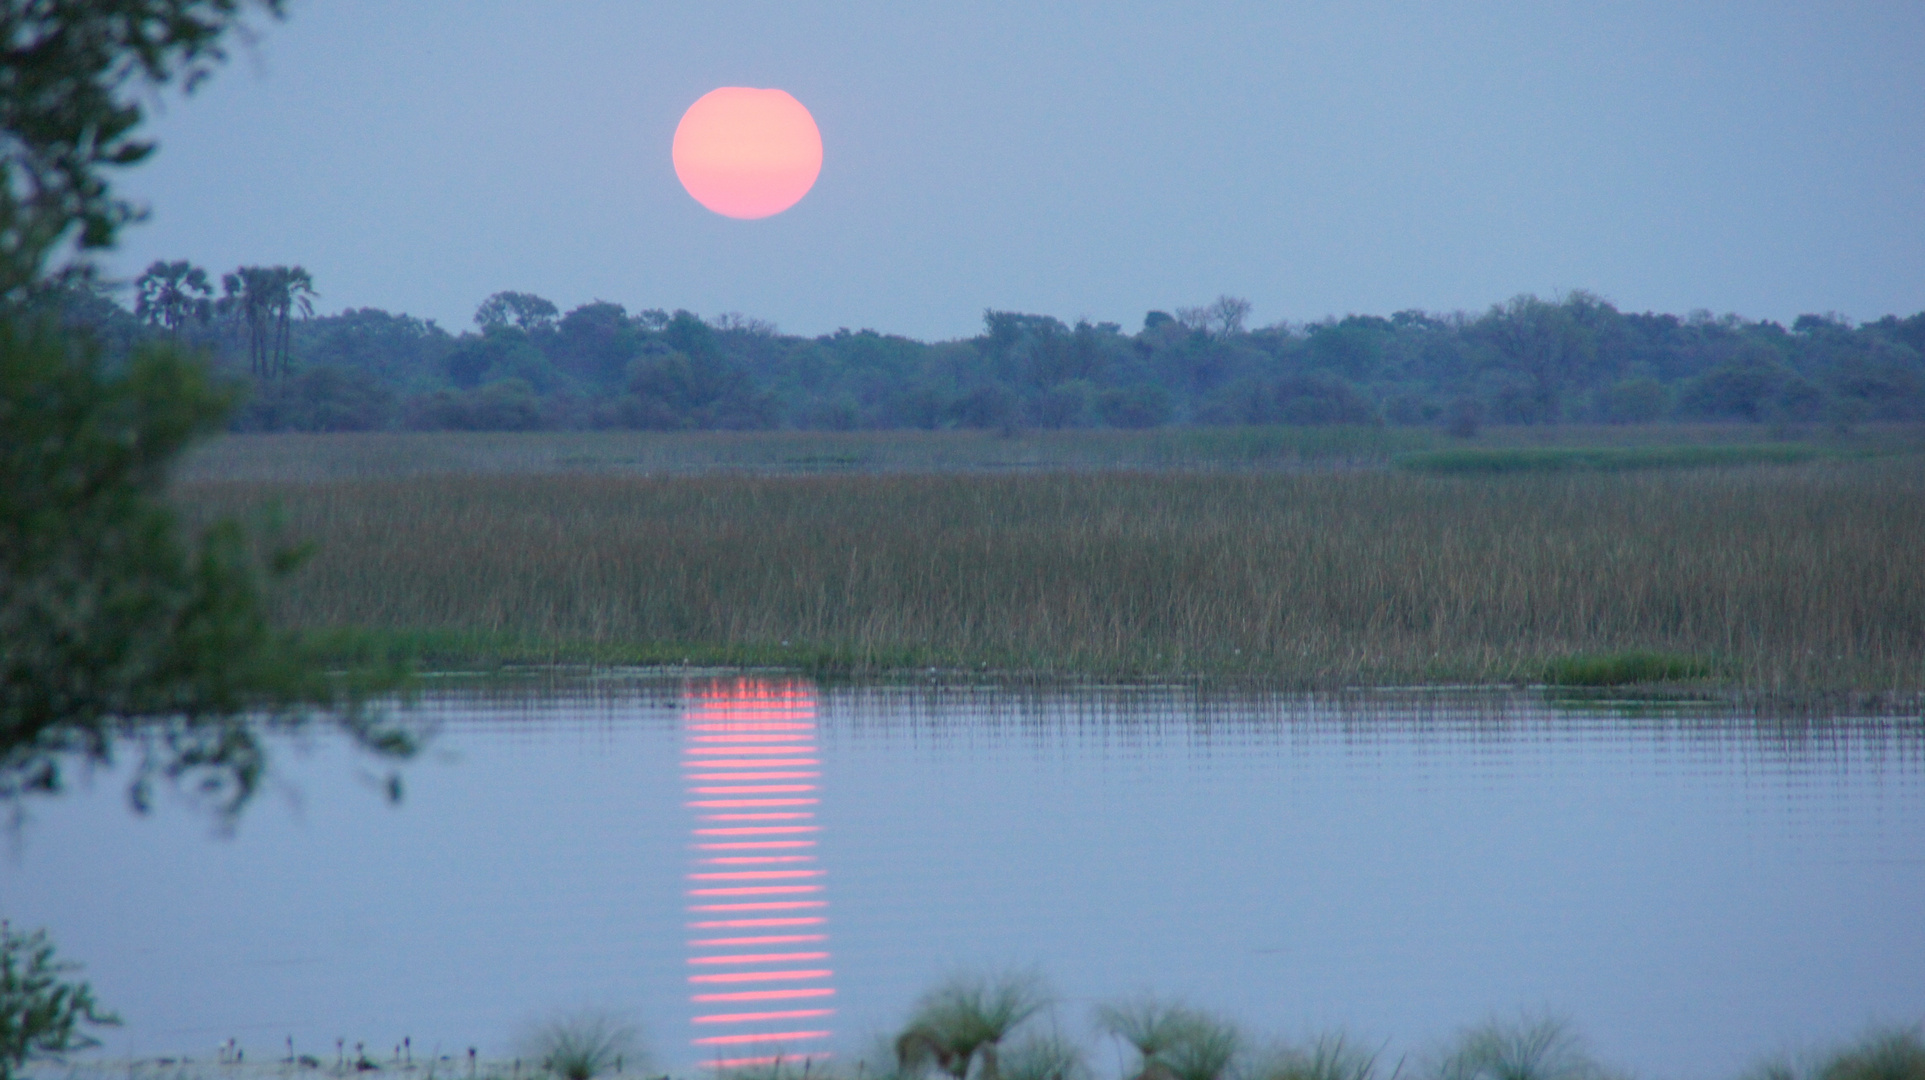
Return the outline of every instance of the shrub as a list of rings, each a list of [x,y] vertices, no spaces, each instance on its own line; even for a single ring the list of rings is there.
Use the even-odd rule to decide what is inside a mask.
[[[79,965],[54,959],[55,950],[43,929],[26,935],[14,932],[6,922],[0,920],[0,1080],[11,1080],[28,1060],[38,1057],[51,1057],[99,1045],[98,1041],[79,1029],[82,1024],[108,1026],[120,1024],[118,1016],[100,1009],[87,982],[66,982],[64,976],[79,970]]]

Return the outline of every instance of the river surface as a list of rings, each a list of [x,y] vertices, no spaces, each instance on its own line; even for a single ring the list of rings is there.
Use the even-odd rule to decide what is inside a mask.
[[[19,928],[44,926],[125,1022],[95,1055],[211,1059],[229,1038],[255,1062],[294,1048],[333,1063],[339,1044],[384,1061],[406,1037],[412,1055],[511,1057],[529,1024],[585,1007],[612,1010],[640,1022],[656,1069],[693,1076],[702,1064],[817,1055],[849,1063],[902,1021],[919,991],[955,972],[1037,971],[1057,995],[1051,1023],[1089,1046],[1098,1077],[1119,1075],[1120,1055],[1090,1029],[1095,1003],[1149,991],[1218,1011],[1258,1036],[1298,1040],[1335,1027],[1413,1061],[1466,1024],[1522,1012],[1567,1016],[1607,1062],[1643,1076],[1733,1077],[1765,1054],[1829,1043],[1876,1023],[1925,1019],[1925,725],[1914,719],[1769,720],[1704,707],[1561,704],[1533,692],[1238,696],[1159,688],[823,687],[792,679],[614,677],[533,691],[449,688],[431,693],[409,714],[435,731],[395,806],[381,794],[382,769],[326,735],[276,747],[274,779],[229,837],[180,797],[141,817],[127,810],[125,771],[101,771],[57,799],[35,801],[0,861],[0,908]]]

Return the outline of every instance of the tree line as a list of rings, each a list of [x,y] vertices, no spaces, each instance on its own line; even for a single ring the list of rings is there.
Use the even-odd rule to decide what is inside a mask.
[[[100,288],[69,300],[107,339],[131,343],[162,336],[201,349],[252,390],[230,423],[239,430],[806,429],[1151,427],[1170,424],[1438,424],[1466,434],[1483,424],[1719,420],[1848,426],[1861,421],[1925,421],[1925,313],[1856,323],[1835,315],[1802,315],[1789,326],[1731,315],[1628,313],[1585,291],[1547,300],[1526,294],[1477,314],[1406,311],[1249,328],[1250,303],[1227,295],[1207,305],[1148,312],[1139,328],[990,309],[975,337],[928,343],[868,329],[805,337],[733,313],[711,318],[596,300],[566,312],[533,293],[500,291],[479,304],[471,327],[454,334],[430,321],[368,307],[314,316],[314,280],[299,267],[243,267],[223,276],[218,296],[209,273],[186,262],[156,262],[135,284],[131,311]]]

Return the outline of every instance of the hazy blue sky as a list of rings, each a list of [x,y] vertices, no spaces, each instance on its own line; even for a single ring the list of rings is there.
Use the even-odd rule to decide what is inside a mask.
[[[1413,308],[1477,310],[1518,293],[1592,289],[1626,310],[1710,310],[1779,319],[1832,310],[1859,319],[1925,310],[1925,3],[1710,3],[1157,3],[645,2],[486,3],[473,0],[302,0],[193,98],[170,101],[152,126],[163,149],[120,183],[155,209],[151,222],[131,230],[109,268],[129,277],[154,258],[190,258],[219,272],[241,264],[302,263],[316,276],[323,310],[372,305],[466,327],[479,300],[501,288],[538,292],[566,309],[587,300],[764,317],[795,333],[866,327],[926,338],[973,334],[985,306],[1139,325],[1145,309],[1202,303],[1225,291],[1251,299],[1256,323]],[[680,190],[668,152],[682,110],[721,85],[782,87],[812,109],[824,137],[825,163],[814,191],[785,215],[750,223],[713,216]]]

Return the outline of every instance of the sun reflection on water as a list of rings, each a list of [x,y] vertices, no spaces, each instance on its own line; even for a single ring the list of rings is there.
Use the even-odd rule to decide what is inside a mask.
[[[815,808],[818,803],[815,698],[812,685],[794,680],[733,679],[691,686],[684,706],[684,764],[688,807],[695,811],[691,846],[694,856],[686,893],[693,1045],[718,1070],[829,1056],[813,1048],[828,1038],[834,993],[826,929],[825,871],[817,866]]]

